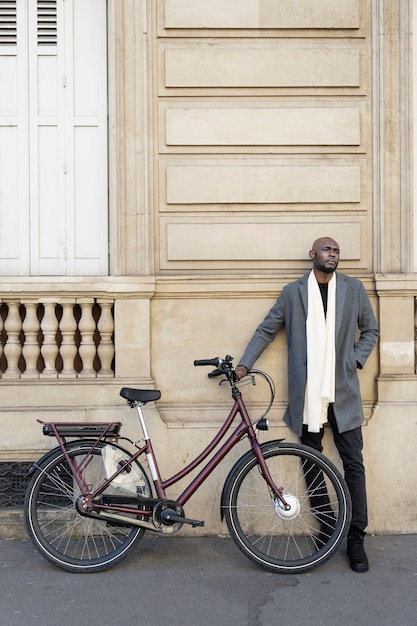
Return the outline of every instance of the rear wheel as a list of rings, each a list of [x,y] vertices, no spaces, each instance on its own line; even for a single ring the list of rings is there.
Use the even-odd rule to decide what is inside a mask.
[[[108,524],[97,515],[95,519],[82,516],[77,512],[76,505],[80,492],[63,452],[59,449],[44,461],[35,471],[27,490],[24,507],[27,532],[34,545],[45,558],[65,570],[75,572],[91,572],[103,570],[115,564],[128,555],[142,537],[145,531],[140,527],[119,526],[115,523]],[[129,458],[130,454],[118,446],[108,443],[101,444],[91,452],[91,442],[79,441],[68,445],[67,450],[69,457],[75,460],[91,492],[106,480],[116,469],[120,462]],[[114,496],[121,495],[148,497],[152,495],[150,483],[141,465],[136,460],[127,472],[122,472],[109,486],[103,495]],[[136,514],[131,514],[132,519],[136,519]]]
[[[223,509],[230,534],[237,545],[248,558],[267,569],[281,573],[298,573],[314,567],[324,562],[336,551],[348,530],[351,514],[351,503],[347,486],[339,471],[326,457],[306,446],[288,443],[270,442],[262,446],[265,460],[275,485],[282,490],[282,494],[289,506],[288,511],[272,493],[262,475],[255,454],[248,454],[237,463],[227,481],[223,499]]]

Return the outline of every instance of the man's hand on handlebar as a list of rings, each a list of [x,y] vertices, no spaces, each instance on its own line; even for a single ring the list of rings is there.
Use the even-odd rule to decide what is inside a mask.
[[[230,355],[226,355],[225,360],[218,357],[211,359],[199,359],[194,361],[194,366],[212,366],[217,369],[207,375],[211,378],[224,374],[229,378],[229,381],[233,379],[228,376],[235,376],[235,380],[238,381],[247,376],[248,370],[244,365],[238,365],[234,370],[232,364],[232,358]]]
[[[237,380],[239,380],[243,378],[247,375],[248,371],[246,367],[242,365],[238,365],[235,369],[235,372]]]

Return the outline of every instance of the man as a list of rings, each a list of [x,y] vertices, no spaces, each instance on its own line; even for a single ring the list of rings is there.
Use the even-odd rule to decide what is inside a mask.
[[[285,327],[288,346],[288,404],[283,420],[300,438],[302,443],[321,451],[325,423],[329,424],[344,467],[345,477],[352,500],[352,518],[347,541],[347,551],[352,569],[356,572],[367,572],[369,566],[363,543],[367,521],[367,505],[364,466],[362,456],[363,443],[361,426],[364,418],[357,369],[362,369],[379,336],[377,324],[365,288],[359,280],[336,272],[340,253],[338,243],[330,237],[322,237],[314,242],[309,256],[312,261],[312,270],[300,279],[285,286],[280,296],[252,337],[236,369],[238,379],[246,375],[256,361],[281,328]]]

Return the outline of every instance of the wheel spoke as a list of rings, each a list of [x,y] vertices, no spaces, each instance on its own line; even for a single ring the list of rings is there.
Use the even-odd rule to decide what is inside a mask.
[[[127,555],[144,534],[144,530],[140,528],[110,525],[98,515],[94,518],[80,515],[75,507],[80,491],[63,452],[58,451],[54,457],[37,469],[28,488],[25,504],[25,517],[28,533],[36,548],[48,559],[58,566],[71,571],[98,571],[111,565]],[[89,443],[76,442],[68,447],[68,453],[77,466],[85,482],[92,491],[99,487],[106,479],[108,469],[105,465],[103,451],[108,445],[107,464],[113,457],[118,461],[129,458],[129,453],[112,444],[104,444],[91,451]],[[145,473],[136,460],[131,466],[128,476],[129,485],[123,484],[110,485],[105,493],[115,495],[122,489],[136,489],[136,485],[140,487],[142,497],[152,497],[151,488]],[[132,512],[132,518],[137,517]]]
[[[231,537],[248,558],[273,571],[296,572],[311,568],[327,559],[337,548],[345,535],[350,518],[350,500],[345,483],[337,469],[323,456],[302,445],[274,443],[264,445],[264,453],[269,472],[277,485],[283,485],[282,494],[287,506],[273,496],[261,474],[255,455],[247,455],[236,465],[225,496],[225,515]]]

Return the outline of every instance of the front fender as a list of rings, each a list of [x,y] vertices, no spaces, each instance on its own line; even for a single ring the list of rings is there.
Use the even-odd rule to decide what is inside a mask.
[[[255,456],[255,454],[252,449],[251,449],[238,459],[230,471],[225,481],[222,492],[221,496],[220,509],[221,520],[223,521],[224,517],[224,510],[226,506],[225,497],[230,483],[235,472],[237,468],[241,463],[246,462],[250,458]],[[272,444],[277,444],[281,443],[285,439],[278,439],[265,442],[260,445],[262,451],[267,447],[268,447]]]

